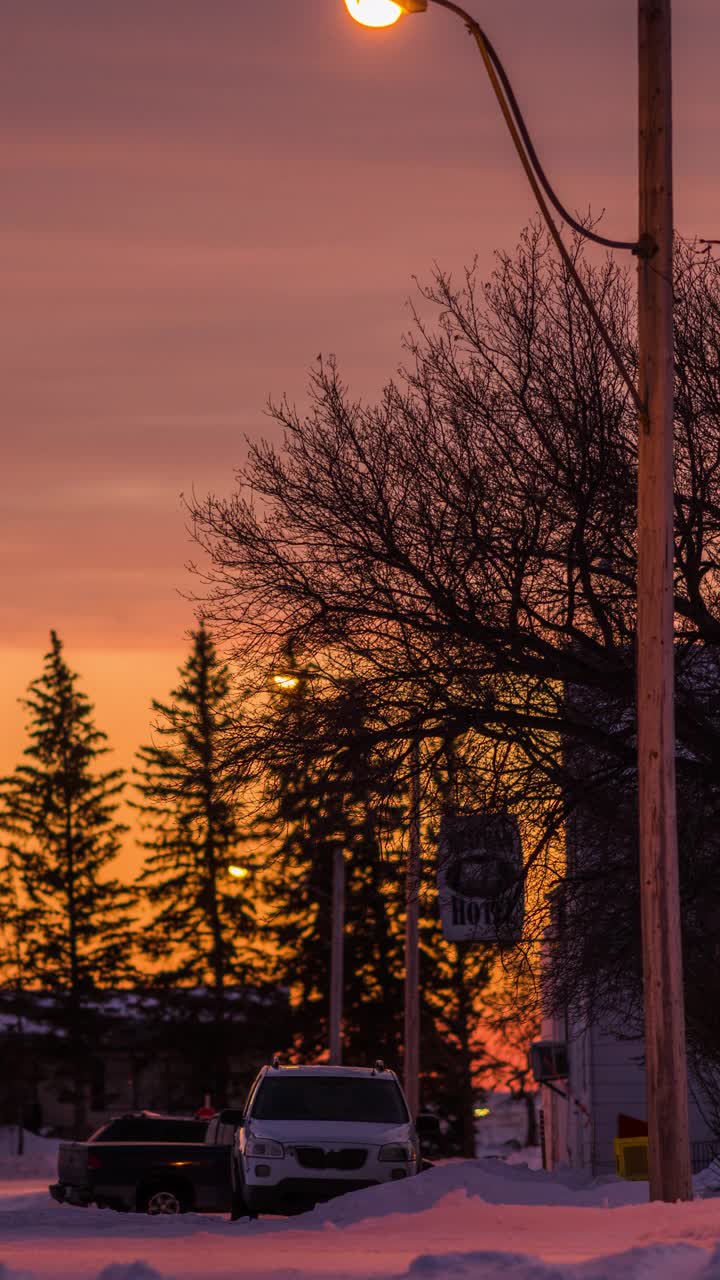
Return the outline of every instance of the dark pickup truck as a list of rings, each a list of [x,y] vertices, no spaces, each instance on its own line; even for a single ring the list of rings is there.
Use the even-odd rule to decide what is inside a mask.
[[[108,1207],[118,1210],[163,1214],[186,1212],[226,1212],[231,1208],[231,1147],[234,1130],[241,1118],[240,1111],[224,1111],[210,1122],[144,1113],[117,1117],[95,1133],[87,1142],[61,1142],[58,1159],[58,1181],[48,1189],[55,1200],[72,1205]]]

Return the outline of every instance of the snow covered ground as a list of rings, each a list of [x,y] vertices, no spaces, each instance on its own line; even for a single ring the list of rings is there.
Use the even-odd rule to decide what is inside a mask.
[[[24,1131],[23,1138],[24,1153],[21,1158],[17,1158],[18,1133],[16,1127],[0,1126],[0,1180],[12,1180],[19,1177],[23,1178],[34,1177],[52,1180],[56,1174],[59,1140],[43,1138],[31,1132]]]
[[[56,1205],[48,1196],[45,1182],[32,1175],[33,1162],[54,1152],[39,1145],[21,1159],[0,1152],[0,1280],[720,1280],[720,1199],[698,1200],[688,1205],[647,1204],[647,1184],[590,1180],[571,1173],[551,1175],[495,1160],[451,1161],[405,1183],[391,1184],[344,1197],[301,1217],[232,1223],[225,1217],[192,1215],[164,1219]]]

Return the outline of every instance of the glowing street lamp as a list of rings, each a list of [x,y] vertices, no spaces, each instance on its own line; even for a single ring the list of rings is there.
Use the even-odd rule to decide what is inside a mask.
[[[394,25],[403,15],[427,11],[428,0],[345,0],[346,8],[353,18],[363,25],[376,28],[386,27]]]
[[[242,880],[249,876],[249,871],[247,867],[236,865],[230,865],[228,868],[228,874],[235,879]]]
[[[345,0],[346,7],[353,18],[360,23],[369,27],[379,28],[391,26],[403,16],[404,9],[394,0]]]

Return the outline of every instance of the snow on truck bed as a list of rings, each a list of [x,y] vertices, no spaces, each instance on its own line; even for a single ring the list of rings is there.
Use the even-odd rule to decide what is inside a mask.
[[[184,1215],[178,1218],[157,1218],[56,1205],[37,1181],[17,1177],[0,1184],[0,1280],[581,1280],[720,1280],[720,1198],[679,1205],[647,1204],[647,1184],[591,1179],[570,1172],[549,1174],[492,1160],[450,1161],[415,1179],[353,1193],[297,1218],[233,1222],[219,1215]]]

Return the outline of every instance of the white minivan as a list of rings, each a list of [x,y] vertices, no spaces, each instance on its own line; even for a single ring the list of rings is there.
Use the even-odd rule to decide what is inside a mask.
[[[373,1068],[330,1066],[282,1066],[277,1060],[262,1068],[254,1082],[233,1144],[233,1218],[265,1212],[294,1212],[344,1193],[381,1183],[401,1180],[420,1172],[421,1162],[417,1133],[396,1074],[378,1061]]]

